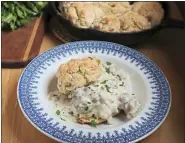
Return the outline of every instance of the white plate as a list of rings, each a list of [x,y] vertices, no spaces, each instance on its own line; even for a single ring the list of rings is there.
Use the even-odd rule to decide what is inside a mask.
[[[17,91],[18,99],[20,107],[27,119],[31,122],[33,126],[46,135],[60,142],[75,142],[79,143],[84,142],[92,143],[96,142],[100,143],[107,142],[114,143],[118,142],[122,143],[135,142],[144,138],[156,130],[165,119],[169,111],[171,102],[171,96],[170,87],[166,78],[159,68],[150,60],[140,53],[127,47],[117,44],[108,42],[96,41],[81,41],[79,42],[74,42],[61,45],[46,52],[35,58],[25,69],[20,78]],[[99,125],[95,128],[87,125],[82,125],[68,121],[63,121],[57,116],[54,104],[48,100],[48,93],[56,89],[56,84],[55,73],[60,64],[64,63],[73,58],[79,58],[86,57],[89,56],[95,56],[103,61],[110,61],[130,74],[131,83],[133,92],[141,102],[143,106],[142,110],[136,117],[129,121],[124,121],[118,117],[113,125],[109,125],[105,124]]]

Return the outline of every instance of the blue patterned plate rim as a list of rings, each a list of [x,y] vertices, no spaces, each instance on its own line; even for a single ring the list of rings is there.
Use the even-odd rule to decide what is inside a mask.
[[[164,74],[156,64],[151,60],[139,52],[135,50],[125,46],[118,44],[110,42],[102,41],[79,41],[77,42],[72,42],[60,45],[42,53],[42,54],[33,59],[27,66],[24,70],[21,75],[18,83],[17,94],[18,102],[23,113],[30,123],[41,132],[51,138],[57,141],[70,142],[120,142],[124,143],[131,142],[136,142],[141,140],[148,136],[152,133],[163,123],[167,116],[169,112],[171,104],[171,91],[170,86],[167,79]],[[66,126],[61,127],[63,128],[58,128],[58,123],[54,124],[43,124],[46,123],[51,123],[50,120],[46,120],[45,116],[47,116],[47,113],[42,117],[38,116],[40,112],[34,109],[33,103],[27,102],[22,102],[32,98],[26,94],[30,91],[27,91],[27,85],[29,89],[28,82],[23,80],[29,79],[29,75],[31,77],[34,72],[33,70],[31,71],[30,69],[37,65],[34,64],[40,63],[54,56],[60,52],[63,54],[63,52],[69,52],[69,54],[71,50],[79,50],[85,48],[86,45],[86,49],[92,49],[99,50],[105,49],[109,51],[114,51],[118,53],[121,53],[120,58],[124,54],[133,59],[138,60],[138,65],[141,63],[143,67],[150,69],[151,66],[151,71],[148,72],[150,73],[153,69],[157,71],[152,73],[155,83],[160,84],[156,93],[156,100],[160,102],[159,105],[155,103],[156,108],[151,108],[152,112],[150,113],[146,113],[146,117],[142,117],[142,122],[136,122],[137,126],[129,126],[129,130],[125,130],[123,127],[121,132],[116,131],[111,136],[108,131],[105,136],[100,134],[102,133],[97,133],[97,136],[92,136],[90,132],[88,135],[84,135],[83,131],[79,131],[78,134],[74,133],[74,129],[68,131]],[[154,117],[151,113],[153,113],[157,113]],[[29,105],[30,109],[26,109]],[[109,45],[111,47],[105,47]],[[40,122],[39,119],[43,119]],[[160,109],[163,107],[165,109]]]

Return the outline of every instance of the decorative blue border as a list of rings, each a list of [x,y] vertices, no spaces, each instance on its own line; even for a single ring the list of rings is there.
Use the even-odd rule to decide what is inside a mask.
[[[138,52],[134,50],[124,46],[117,44],[109,42],[95,41],[83,41],[79,42],[74,42],[61,45],[42,54],[33,60],[26,68],[20,78],[18,89],[18,99],[21,107],[24,113],[30,120],[30,121],[42,131],[51,136],[57,140],[68,142],[79,143],[84,142],[93,143],[95,142],[102,143],[106,142],[111,143],[126,143],[135,141],[150,133],[157,128],[160,124],[165,118],[169,110],[170,105],[171,101],[171,94],[170,87],[167,80],[159,68],[150,60]],[[144,71],[144,73],[149,80],[152,86],[151,88],[155,90],[152,105],[149,109],[150,112],[146,112],[144,117],[141,117],[141,122],[136,122],[136,126],[129,126],[129,129],[127,130],[123,128],[119,131],[115,131],[114,134],[106,133],[106,136],[99,133],[95,136],[89,132],[87,136],[83,131],[77,132],[73,129],[69,131],[66,126],[59,127],[59,123],[52,123],[53,119],[49,118],[47,114],[43,114],[43,109],[38,107],[38,99],[35,95],[37,94],[35,89],[37,88],[38,80],[43,73],[43,71],[47,69],[47,67],[54,63],[56,59],[61,59],[61,57],[65,57],[74,53],[85,53],[83,52],[95,53],[99,52],[116,56],[128,60],[133,64],[140,67],[140,70]]]

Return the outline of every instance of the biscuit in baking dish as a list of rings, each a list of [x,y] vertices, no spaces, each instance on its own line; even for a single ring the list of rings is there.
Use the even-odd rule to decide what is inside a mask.
[[[156,2],[135,2],[133,5],[133,11],[134,11],[141,15],[145,17],[150,21],[152,26],[159,24],[164,16],[164,11],[160,3]]]
[[[110,8],[113,14],[122,14],[126,12],[131,10],[132,7],[131,6],[129,2],[111,2],[109,3],[110,7]]]
[[[128,11],[130,12],[127,12],[121,16],[119,17],[121,24],[121,30],[124,32],[131,32],[140,31],[142,30],[151,28],[151,25],[147,18],[146,18],[143,16],[138,14],[138,13],[132,11]]]
[[[104,31],[109,32],[109,31],[114,32],[119,32],[120,30],[120,22],[117,16],[115,15],[111,15],[103,17],[100,21],[95,22],[93,26],[95,27],[93,28],[100,30],[100,31]]]
[[[164,11],[160,3],[156,2],[134,2],[134,4],[130,4],[129,2],[60,2],[59,7],[59,9],[63,12],[65,16],[71,23],[77,27],[82,28],[90,28],[95,29],[100,31],[113,32],[133,32],[140,31],[151,28],[156,25],[159,24],[164,16]]]
[[[64,13],[67,19],[69,19],[72,23],[78,27],[80,27],[87,28],[91,26],[95,20],[101,18],[104,14],[104,13],[101,8],[95,5],[91,2],[65,2],[62,6],[64,10]],[[60,8],[61,10],[61,7]]]

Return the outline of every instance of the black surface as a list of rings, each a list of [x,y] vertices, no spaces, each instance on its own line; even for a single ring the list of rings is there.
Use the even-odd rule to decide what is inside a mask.
[[[180,12],[184,19],[185,21],[185,1],[176,1],[176,4]]]

